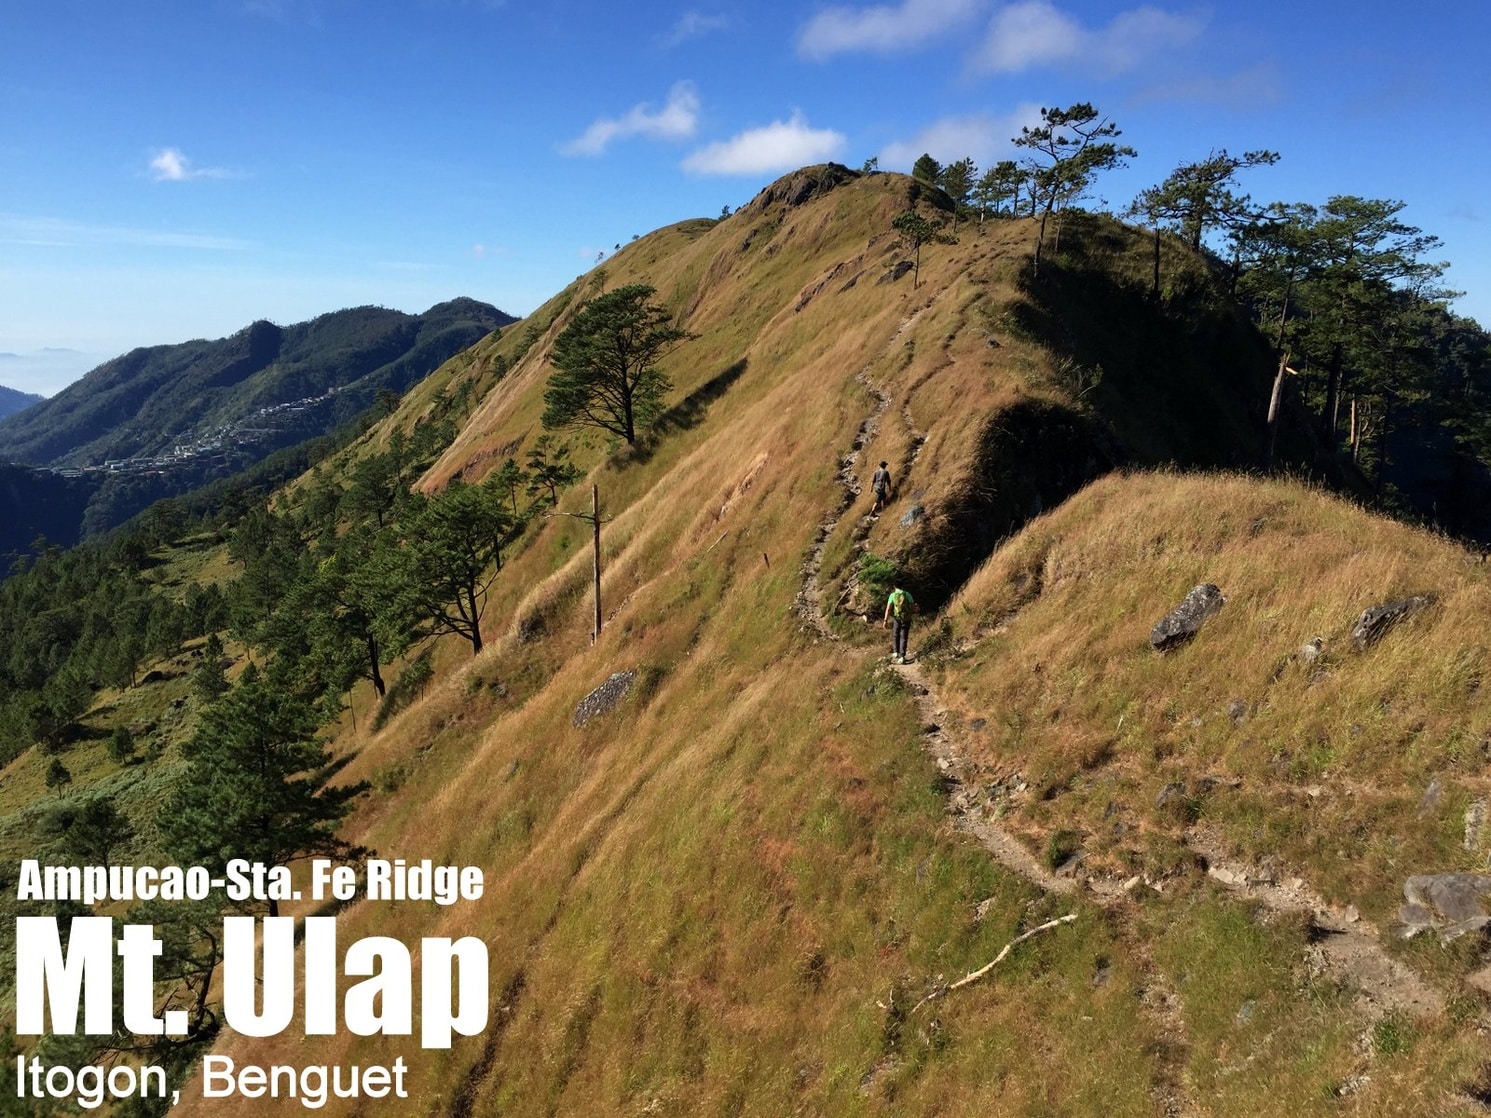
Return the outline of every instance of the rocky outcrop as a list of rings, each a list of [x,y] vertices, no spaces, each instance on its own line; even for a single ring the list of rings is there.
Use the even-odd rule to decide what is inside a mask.
[[[593,718],[606,714],[613,710],[627,694],[636,678],[636,670],[627,670],[612,674],[607,680],[589,694],[577,705],[573,718],[573,726],[582,727]]]
[[[1183,602],[1153,626],[1150,639],[1152,647],[1159,651],[1165,651],[1178,646],[1192,639],[1205,621],[1219,610],[1226,600],[1219,588],[1212,583],[1197,585],[1187,595]]]
[[[1362,651],[1374,644],[1390,629],[1406,618],[1426,608],[1433,601],[1430,595],[1416,595],[1371,607],[1362,613],[1352,631],[1351,638],[1354,646],[1358,651]]]
[[[1448,940],[1491,925],[1491,875],[1464,873],[1415,875],[1406,880],[1403,891],[1406,903],[1399,910],[1398,933],[1406,939],[1426,930],[1437,931],[1442,939]]]
[[[779,179],[765,187],[738,212],[750,215],[759,215],[776,206],[797,207],[829,192],[841,185],[859,178],[861,174],[837,163],[828,163],[803,168]]]

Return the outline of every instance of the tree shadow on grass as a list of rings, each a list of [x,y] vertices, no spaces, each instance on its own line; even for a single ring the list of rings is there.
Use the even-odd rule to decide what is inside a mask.
[[[646,438],[639,442],[628,459],[635,464],[649,461],[664,439],[698,426],[706,417],[711,405],[725,394],[747,369],[748,359],[743,357],[718,373],[663,413],[651,427]]]

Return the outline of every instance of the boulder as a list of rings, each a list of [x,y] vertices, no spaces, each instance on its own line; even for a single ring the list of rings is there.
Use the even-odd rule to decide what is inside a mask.
[[[1212,583],[1197,585],[1188,593],[1183,602],[1153,627],[1150,638],[1153,649],[1164,651],[1184,643],[1193,638],[1205,620],[1217,612],[1226,600],[1219,588]]]
[[[1463,873],[1445,873],[1411,876],[1404,884],[1405,903],[1399,910],[1399,934],[1407,938],[1427,929],[1437,931],[1443,939],[1448,940],[1491,925],[1488,906],[1491,902],[1491,875]]]
[[[1358,651],[1362,651],[1374,644],[1391,628],[1403,620],[1427,607],[1433,601],[1430,595],[1416,595],[1381,604],[1363,611],[1352,631],[1351,638],[1354,646]]]
[[[581,700],[574,713],[573,725],[580,728],[593,718],[610,712],[624,697],[634,682],[637,674],[635,670],[627,670],[612,674],[607,680]]]

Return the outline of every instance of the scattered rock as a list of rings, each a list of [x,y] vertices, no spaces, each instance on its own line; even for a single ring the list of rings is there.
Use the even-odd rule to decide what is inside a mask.
[[[1207,795],[1219,787],[1236,788],[1241,786],[1242,782],[1239,778],[1208,774],[1196,778],[1192,783],[1191,787],[1196,795]]]
[[[1433,601],[1430,595],[1415,595],[1369,608],[1362,613],[1351,633],[1353,645],[1359,652],[1373,645],[1390,629],[1406,618],[1426,608]]]
[[[1300,647],[1297,653],[1298,658],[1306,665],[1312,665],[1323,655],[1324,641],[1321,637],[1315,637]]]
[[[1249,877],[1244,873],[1235,871],[1225,867],[1214,865],[1208,865],[1207,875],[1225,885],[1233,887],[1246,887],[1249,883]]]
[[[1226,600],[1219,588],[1213,584],[1200,584],[1191,590],[1181,604],[1153,627],[1150,638],[1152,647],[1159,651],[1165,651],[1183,644],[1194,637],[1205,620],[1217,612]]]
[[[1418,816],[1422,818],[1435,809],[1441,801],[1443,790],[1443,784],[1436,776],[1430,782],[1421,798],[1417,811]]]
[[[1156,807],[1163,808],[1184,797],[1188,788],[1184,781],[1166,783],[1156,797]]]
[[[925,513],[924,506],[919,503],[913,503],[906,511],[900,519],[901,526],[906,527],[910,527],[925,518]]]
[[[1477,798],[1467,806],[1464,816],[1464,834],[1463,847],[1468,851],[1476,851],[1481,847],[1487,812],[1487,802],[1485,798]]]
[[[1484,993],[1491,994],[1491,966],[1487,966],[1467,976],[1466,982],[1474,988]]]
[[[580,728],[593,718],[611,712],[627,693],[638,675],[634,669],[612,674],[607,680],[589,694],[578,704],[573,717],[573,725]]]
[[[913,270],[914,265],[909,261],[903,260],[897,262],[890,270],[886,272],[877,280],[877,284],[891,283],[899,280],[906,274]]]
[[[842,184],[860,178],[860,173],[838,163],[826,163],[804,168],[786,175],[765,187],[748,203],[736,213],[757,217],[775,205],[782,205],[789,208],[800,206],[813,199],[828,193]]]
[[[1239,723],[1245,719],[1249,710],[1248,703],[1244,700],[1239,698],[1233,700],[1228,704],[1227,711],[1228,716],[1235,724]]]
[[[1404,885],[1405,904],[1400,908],[1398,932],[1405,939],[1426,930],[1436,930],[1445,941],[1491,925],[1491,917],[1487,911],[1487,903],[1491,898],[1491,875],[1460,873],[1409,876]]]

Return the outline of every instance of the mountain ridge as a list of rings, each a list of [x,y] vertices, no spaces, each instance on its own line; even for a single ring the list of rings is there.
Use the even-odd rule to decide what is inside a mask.
[[[1365,510],[1309,481],[1237,470],[1262,448],[1273,356],[1228,296],[1226,276],[1171,238],[1160,244],[1173,287],[1149,305],[1150,233],[1073,213],[1032,277],[1033,222],[1001,220],[924,247],[917,274],[889,223],[926,189],[904,177],[812,168],[785,177],[727,219],[681,222],[638,239],[510,329],[467,348],[408,391],[390,415],[249,514],[234,542],[324,572],[378,462],[450,419],[455,436],[413,484],[424,495],[469,494],[538,447],[551,347],[588,301],[620,285],[645,282],[695,338],[659,363],[674,385],[664,416],[635,448],[586,428],[555,433],[582,477],[501,549],[477,655],[463,638],[428,639],[391,663],[386,697],[364,678],[329,729],[344,781],[371,785],[341,836],[390,857],[482,868],[483,896],[452,906],[355,900],[337,909],[338,939],[472,935],[489,953],[486,1029],[433,1052],[400,1035],[217,1035],[214,1050],[242,1064],[409,1064],[414,1109],[447,1114],[1221,1114],[1446,1111],[1485,1094],[1487,1002],[1470,981],[1488,961],[1484,940],[1403,939],[1390,931],[1405,877],[1485,866],[1491,694],[1483,685],[1491,602],[1486,564],[1450,540]],[[105,692],[67,756],[73,770],[160,786],[191,732],[186,649],[159,664],[164,681]],[[221,583],[229,614],[292,624],[305,596],[278,615],[267,568],[238,569],[223,541],[206,533],[158,562],[164,584]],[[888,664],[880,617],[888,577],[900,576],[927,608],[912,628],[912,666]],[[1149,641],[1156,620],[1206,581],[1226,599],[1190,642],[1161,653]],[[1349,635],[1359,612],[1401,594],[1434,601],[1366,649]],[[1307,477],[1316,453],[1311,415],[1291,405],[1278,432],[1278,460]],[[36,749],[12,762],[0,797],[41,810],[46,759]],[[114,765],[96,742],[147,719],[141,766]],[[260,1114],[263,1099],[212,1099],[182,1080],[186,1113]],[[591,484],[601,499],[601,632],[593,628]],[[897,483],[887,511],[875,516],[867,478],[883,459]],[[1362,982],[1339,960],[1354,951],[1382,972]],[[34,833],[34,818],[16,808],[0,837]],[[123,802],[148,829],[146,796]],[[516,515],[520,488],[496,490]],[[331,1098],[333,1114],[370,1105]]]
[[[44,401],[47,397],[37,394],[24,392],[0,385],[0,419]]]
[[[493,330],[517,320],[494,308],[465,297],[442,303],[417,316],[375,307],[349,308],[286,327],[261,320],[224,339],[142,347],[104,363],[27,414],[0,421],[0,454],[35,465],[76,468],[162,453],[183,438],[241,420],[266,407],[322,396],[329,388],[345,394],[317,435],[368,407],[379,389],[401,393],[434,367]]]

